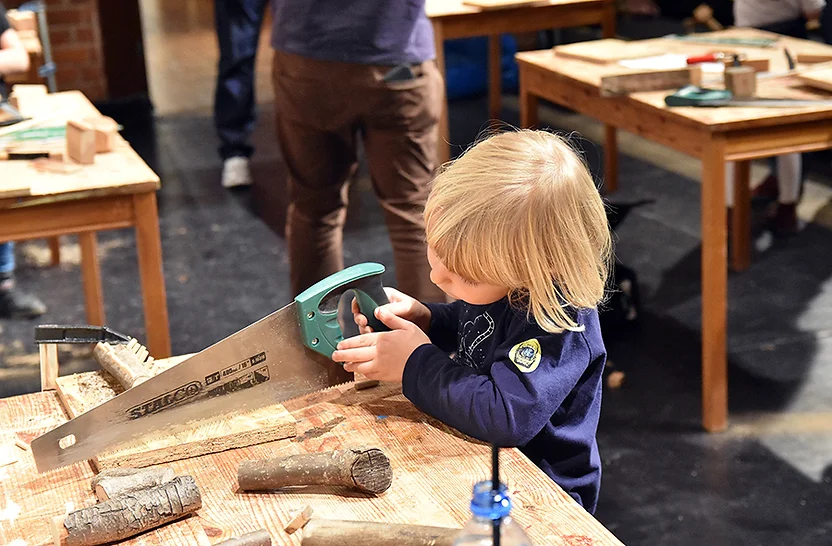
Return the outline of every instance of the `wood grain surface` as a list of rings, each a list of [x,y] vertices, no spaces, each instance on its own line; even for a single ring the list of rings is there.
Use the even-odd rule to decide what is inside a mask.
[[[814,87],[828,91],[832,91],[832,64],[828,63],[824,63],[823,66],[817,66],[812,69],[798,75],[796,77],[799,81],[809,86]]]
[[[285,403],[298,423],[298,437],[170,463],[177,473],[193,475],[202,493],[203,505],[197,515],[120,543],[126,546],[210,544],[265,527],[276,544],[300,544],[300,532],[289,536],[283,529],[296,511],[310,505],[320,518],[432,525],[443,527],[459,527],[468,520],[472,485],[490,476],[490,446],[472,440],[420,412],[400,394],[400,386],[387,384],[357,392],[350,383]],[[319,485],[285,492],[247,493],[236,491],[236,471],[241,460],[341,449],[359,444],[384,446],[393,466],[393,486],[378,498]],[[615,545],[622,544],[516,449],[503,449],[501,475],[507,483],[515,508],[512,515],[521,523],[535,544],[561,546],[578,544]],[[89,465],[80,463],[38,476],[30,453],[23,453],[19,462],[6,468],[9,476],[0,481],[0,496],[22,506],[15,524],[0,520],[0,544],[19,538],[32,545],[45,543],[49,537],[49,519],[65,512],[66,501],[73,501],[75,509],[95,502],[88,483],[93,474]],[[10,431],[40,434],[64,419],[55,393],[46,392],[0,400],[0,424]]]
[[[536,7],[542,7],[552,5],[560,5],[565,7],[589,4],[601,4],[608,0],[544,0],[540,1],[524,0],[471,0],[475,2],[480,2],[481,6],[469,4],[467,0],[427,0],[425,10],[430,19],[469,14],[484,11],[492,11],[489,7],[502,3],[501,9],[506,9]]]

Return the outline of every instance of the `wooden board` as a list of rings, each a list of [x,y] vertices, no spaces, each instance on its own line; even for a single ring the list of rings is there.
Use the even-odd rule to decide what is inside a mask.
[[[572,59],[601,64],[613,63],[622,60],[646,57],[663,53],[662,47],[653,40],[641,41],[627,41],[614,38],[575,43],[555,47],[554,51],[557,56]]]
[[[495,10],[525,7],[531,7],[549,4],[549,0],[463,0],[464,5],[475,7],[484,10]]]
[[[817,67],[796,75],[796,79],[802,83],[809,86],[829,91],[832,91],[832,66],[828,66],[824,65],[823,67]]]
[[[289,402],[285,405],[297,420],[299,435],[295,438],[170,463],[177,473],[193,475],[202,493],[203,506],[196,515],[119,543],[119,546],[186,546],[216,542],[261,528],[268,529],[276,545],[300,545],[301,533],[289,535],[283,530],[293,511],[312,506],[316,517],[460,527],[471,517],[469,507],[472,484],[490,476],[490,446],[473,440],[423,414],[401,395],[400,386],[384,384],[359,392],[349,384]],[[391,489],[376,498],[324,486],[260,493],[237,493],[236,472],[240,461],[244,460],[339,449],[360,444],[381,446],[392,461],[393,479]],[[501,478],[506,481],[514,504],[513,516],[525,529],[534,544],[558,546],[589,544],[596,546],[621,546],[620,542],[515,448],[501,451]],[[73,501],[75,507],[89,506],[95,502],[88,483],[93,474],[87,465],[81,463],[38,476],[30,453],[24,453],[19,463],[9,466],[9,479],[0,480],[0,499],[10,499],[21,506],[21,514],[13,526],[0,520],[0,545],[22,537],[31,545],[45,544],[49,539],[48,518],[64,513],[66,501]],[[7,414],[14,414],[12,428],[27,415],[40,417],[60,411],[54,392],[47,392],[0,400],[0,430],[8,425]]]
[[[150,438],[130,444],[100,455],[92,461],[99,470],[121,466],[144,467],[221,451],[293,437],[297,434],[296,421],[281,404],[276,404],[253,411],[241,413],[223,419],[211,419],[195,423],[193,429],[172,435],[155,435]],[[105,370],[58,377],[56,390],[68,415],[73,418],[103,403],[125,390]],[[188,357],[184,356],[156,361],[153,369],[157,374]]]

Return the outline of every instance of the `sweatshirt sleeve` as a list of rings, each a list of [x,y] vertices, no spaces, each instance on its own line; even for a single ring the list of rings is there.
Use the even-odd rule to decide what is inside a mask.
[[[822,11],[826,4],[826,0],[801,0],[801,5],[802,11],[804,15],[811,15],[816,14]]]
[[[403,392],[419,409],[470,436],[506,447],[523,447],[545,427],[587,371],[591,361],[590,348],[581,333],[568,331],[561,334],[549,334],[535,327],[522,329],[502,343],[496,350],[489,375],[453,361],[436,346],[427,344],[416,349],[407,361],[403,376]]]
[[[445,352],[451,352],[457,349],[459,316],[462,302],[458,300],[451,303],[425,303],[431,313],[430,325],[427,333],[432,343]]]

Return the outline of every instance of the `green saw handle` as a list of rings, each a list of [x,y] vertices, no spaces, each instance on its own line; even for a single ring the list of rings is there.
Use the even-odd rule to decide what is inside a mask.
[[[374,317],[375,308],[389,302],[382,284],[382,275],[385,270],[383,265],[375,263],[362,263],[347,268],[320,281],[295,297],[302,340],[305,346],[330,358],[338,343],[346,337],[351,337],[358,334],[358,329],[354,322],[351,307],[353,297],[357,300],[360,311],[367,317],[369,325],[376,332],[385,331],[389,329]]]

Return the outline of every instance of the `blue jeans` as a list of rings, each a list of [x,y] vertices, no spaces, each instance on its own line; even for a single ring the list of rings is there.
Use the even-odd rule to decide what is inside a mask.
[[[254,151],[248,140],[255,126],[255,60],[262,21],[267,0],[215,0],[215,14],[220,56],[214,106],[214,122],[221,145],[219,149],[220,156],[224,159],[237,156],[249,157]]]
[[[6,274],[11,273],[15,270],[14,242],[8,242],[6,243],[0,243],[0,274]]]

